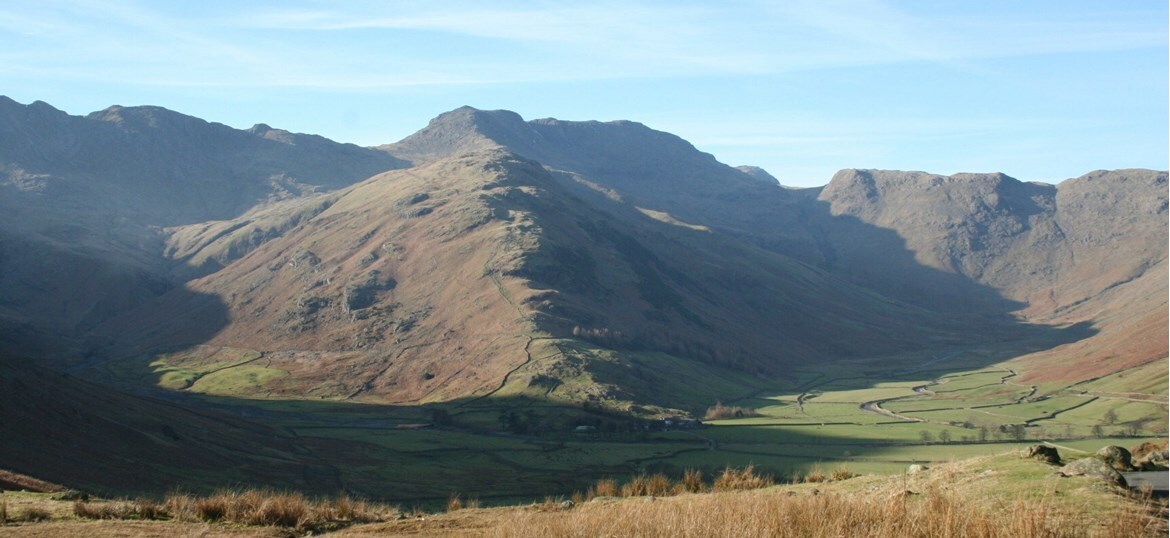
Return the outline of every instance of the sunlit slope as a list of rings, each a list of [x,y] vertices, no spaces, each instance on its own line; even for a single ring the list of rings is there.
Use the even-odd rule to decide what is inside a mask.
[[[211,259],[226,261],[226,267],[105,328],[122,354],[143,353],[169,345],[202,343],[266,351],[266,366],[286,372],[258,385],[256,394],[294,398],[306,396],[398,402],[446,401],[492,394],[509,382],[508,373],[521,369],[530,383],[592,384],[563,397],[571,401],[594,399],[663,404],[650,385],[661,372],[640,378],[620,368],[623,354],[660,353],[673,369],[719,368],[778,377],[796,363],[958,344],[966,338],[962,326],[848,283],[810,265],[717,232],[673,223],[623,204],[596,204],[578,196],[536,163],[495,148],[406,170],[387,172],[337,194],[244,217],[250,224],[215,224],[229,232],[208,241],[208,228],[176,231],[169,247],[192,260]],[[247,226],[286,228],[278,237],[252,244],[242,238],[268,236]],[[699,394],[693,405],[705,405],[718,395]],[[549,366],[533,370],[532,361],[544,361]]]

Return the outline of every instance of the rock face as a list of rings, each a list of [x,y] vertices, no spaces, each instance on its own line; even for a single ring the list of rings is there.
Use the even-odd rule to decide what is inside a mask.
[[[1145,170],[1098,171],[1054,185],[1025,183],[1002,174],[960,174],[944,176],[929,173],[874,170],[843,170],[819,193],[818,202],[827,205],[828,215],[813,213],[825,258],[834,272],[894,297],[960,316],[962,312],[1013,311],[1033,322],[1074,324],[1103,319],[1124,310],[1125,322],[1096,324],[1094,333],[1082,334],[1078,342],[1063,354],[1037,353],[1029,381],[1078,381],[1100,376],[1120,362],[1132,367],[1165,357],[1167,228],[1167,173]],[[909,251],[909,257],[889,254]]]
[[[1056,448],[1045,445],[1033,445],[1023,450],[1023,457],[1035,459],[1051,465],[1059,465],[1061,461],[1060,456]]]
[[[1107,462],[1093,457],[1086,457],[1071,462],[1061,468],[1059,472],[1064,476],[1068,477],[1075,476],[1084,476],[1099,479],[1122,488],[1127,486],[1125,478]]]
[[[1114,469],[1120,472],[1126,472],[1134,470],[1131,453],[1126,449],[1118,446],[1111,445],[1101,448],[1096,452],[1096,456],[1108,464]]]

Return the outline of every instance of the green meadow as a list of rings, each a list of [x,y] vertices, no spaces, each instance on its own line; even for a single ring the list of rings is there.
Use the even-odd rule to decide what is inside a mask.
[[[926,366],[881,371],[872,361],[795,371],[783,381],[745,384],[733,374],[709,379],[712,386],[729,394],[721,403],[752,410],[753,417],[706,421],[693,429],[591,409],[571,402],[537,398],[513,387],[476,399],[423,406],[396,406],[324,400],[281,400],[265,398],[264,383],[288,374],[268,366],[251,350],[202,348],[109,363],[103,373],[108,379],[197,405],[249,417],[287,433],[320,460],[322,472],[349,490],[397,502],[440,503],[454,492],[493,505],[582,491],[598,480],[656,472],[680,476],[685,469],[700,469],[709,477],[725,467],[753,465],[782,480],[818,469],[845,467],[856,473],[896,474],[912,463],[936,463],[1008,451],[1040,442],[1055,444],[1063,451],[1092,451],[1104,444],[1130,445],[1166,438],[1166,377],[1133,375],[1119,380],[1114,376],[1066,387],[1035,387],[1017,382],[1020,375],[1005,364],[989,365],[983,356],[967,362],[961,353],[944,360],[915,357],[900,363]],[[626,359],[633,367],[649,369],[665,360],[660,354],[635,355]],[[704,380],[689,374],[676,384],[694,386]],[[691,399],[704,392],[692,387]]]

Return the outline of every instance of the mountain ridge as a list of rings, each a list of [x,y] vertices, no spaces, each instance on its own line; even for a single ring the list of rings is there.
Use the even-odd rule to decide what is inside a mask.
[[[230,210],[192,208],[130,222],[111,244],[143,261],[130,267],[110,253],[111,240],[64,241],[69,256],[111,265],[112,279],[99,286],[126,298],[83,307],[75,328],[48,322],[61,314],[20,307],[38,302],[17,292],[34,272],[12,269],[0,305],[17,335],[36,329],[78,333],[73,354],[122,355],[183,344],[252,345],[286,355],[290,375],[323,386],[352,359],[375,375],[362,386],[333,385],[323,395],[413,401],[481,395],[533,360],[530,348],[538,340],[550,353],[585,360],[575,375],[589,377],[601,354],[661,353],[689,364],[775,374],[800,361],[969,343],[972,326],[1007,340],[1037,338],[1050,329],[1020,323],[1019,315],[1077,325],[1114,311],[1107,300],[1142,295],[1109,291],[1156,288],[1156,279],[1141,277],[1164,270],[1165,247],[1147,248],[1165,217],[1165,194],[1142,213],[1095,224],[1083,216],[1135,204],[1165,184],[1165,172],[1123,171],[1088,174],[1066,188],[1020,182],[1002,174],[937,175],[918,172],[843,170],[814,195],[761,180],[760,171],[730,168],[676,136],[633,122],[569,122],[549,118],[527,121],[515,113],[463,107],[443,114],[400,142],[367,150],[257,125],[243,132],[156,107],[111,107],[78,120],[44,104],[14,107],[9,100],[0,107],[62,123],[91,121],[120,133],[129,153],[141,152],[135,133],[176,132],[149,147],[177,150],[195,140],[210,153],[292,145],[309,157],[257,152],[239,173],[286,169],[310,178],[331,158],[342,178],[285,190],[299,180],[234,192]],[[16,232],[6,243],[30,245],[6,267],[45,266],[31,261],[56,244],[43,233]],[[1109,227],[1132,241],[1100,239],[1072,249],[1062,234],[1083,225]],[[14,170],[41,161],[28,146],[2,155],[10,190],[26,191]],[[69,131],[57,125],[40,150],[69,150]],[[295,364],[302,351],[331,357],[318,373]],[[631,403],[669,405],[667,401],[644,401],[618,378],[611,386]],[[490,326],[512,343],[464,340]],[[1109,266],[1105,248],[1123,248],[1133,263]],[[1075,258],[1092,261],[1084,270],[1043,269]],[[294,394],[305,386],[288,380],[267,388]],[[420,350],[457,358],[474,351],[444,367]],[[477,300],[488,316],[459,314]],[[65,287],[61,296],[92,296],[92,291]],[[579,343],[572,354],[548,339]],[[10,140],[21,122],[4,118]],[[1108,191],[1115,184],[1130,184],[1124,197]],[[447,389],[426,388],[437,377]],[[69,185],[50,176],[43,185]],[[233,147],[241,139],[260,146]],[[475,382],[458,376],[475,371]]]
[[[40,102],[25,106],[0,98],[0,373],[0,453],[30,474],[117,490],[182,484],[187,459],[209,481],[239,480],[325,489],[355,486],[398,499],[400,461],[448,476],[468,470],[446,466],[430,434],[476,445],[467,461],[515,471],[516,463],[483,447],[505,439],[521,459],[542,459],[541,483],[573,483],[557,459],[587,447],[562,436],[595,436],[607,455],[612,434],[634,436],[678,420],[689,425],[717,401],[727,409],[763,407],[809,433],[835,420],[809,407],[847,406],[851,421],[893,420],[865,415],[885,401],[853,402],[844,392],[917,394],[948,381],[987,380],[991,408],[1002,393],[1047,421],[1051,399],[1088,405],[1118,386],[1155,399],[1164,381],[1113,383],[1132,372],[1148,372],[1167,359],[1167,173],[1147,170],[1096,171],[1053,185],[1020,182],[1004,174],[961,174],[845,169],[820,189],[786,189],[760,169],[728,167],[681,139],[634,122],[525,121],[515,112],[456,108],[396,144],[364,149],[258,124],[241,131],[156,107],[112,107],[78,118]],[[922,422],[892,425],[976,435],[981,408]],[[676,455],[719,453],[715,441],[686,433]],[[813,432],[787,446],[823,454],[837,434]],[[631,462],[640,470],[662,458],[656,438]],[[992,410],[1000,430],[1021,420]],[[61,466],[73,443],[86,458]],[[118,454],[133,454],[149,465],[130,468]]]

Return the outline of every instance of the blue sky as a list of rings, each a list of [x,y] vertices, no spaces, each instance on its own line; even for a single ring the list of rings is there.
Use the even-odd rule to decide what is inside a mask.
[[[431,117],[460,106],[515,110],[527,119],[553,117],[569,120],[633,120],[681,136],[729,165],[761,165],[787,185],[822,186],[840,168],[888,168],[944,173],[1000,171],[1023,180],[1057,182],[1098,168],[1168,168],[1168,17],[1166,0],[1077,2],[1068,0],[894,1],[691,1],[491,2],[386,1],[174,2],[17,0],[0,4],[0,93],[25,104],[40,99],[74,115],[113,105],[157,105],[242,129],[257,123],[364,145],[393,142],[423,127]]]

